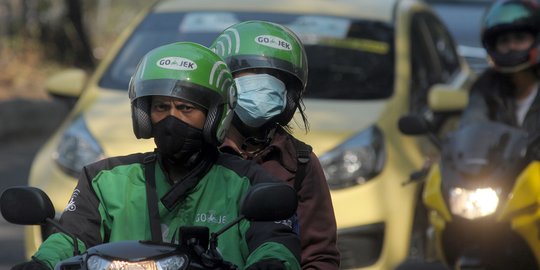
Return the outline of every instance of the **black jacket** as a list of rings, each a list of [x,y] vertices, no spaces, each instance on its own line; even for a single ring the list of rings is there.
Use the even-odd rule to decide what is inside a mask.
[[[517,127],[519,126],[515,112],[516,108],[514,93],[514,87],[509,77],[492,69],[489,69],[482,73],[472,87],[467,108],[464,111],[461,120],[461,126],[480,121],[484,121],[488,120],[500,122]],[[537,95],[527,113],[521,127],[530,134],[538,134],[540,131],[540,95]]]

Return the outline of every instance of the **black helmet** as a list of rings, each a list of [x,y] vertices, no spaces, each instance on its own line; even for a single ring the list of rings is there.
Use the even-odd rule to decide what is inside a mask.
[[[540,13],[539,2],[532,0],[504,0],[498,1],[491,5],[485,14],[482,27],[481,34],[482,43],[490,58],[495,69],[507,73],[523,70],[540,62],[540,42],[539,34],[540,22],[539,17]],[[511,51],[507,53],[499,53],[496,49],[496,41],[498,36],[511,31],[524,31],[532,33],[535,38],[533,45],[526,50],[520,51]]]

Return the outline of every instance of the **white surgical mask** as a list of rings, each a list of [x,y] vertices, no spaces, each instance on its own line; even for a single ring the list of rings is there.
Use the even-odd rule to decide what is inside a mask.
[[[280,114],[285,109],[286,103],[286,88],[284,83],[275,77],[265,74],[256,74],[243,76],[235,79],[238,93],[237,105],[235,108],[235,112],[243,123],[251,127],[260,127],[273,117]]]

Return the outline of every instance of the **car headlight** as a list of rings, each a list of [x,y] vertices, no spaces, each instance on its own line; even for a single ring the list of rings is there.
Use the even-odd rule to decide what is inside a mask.
[[[330,188],[335,189],[344,188],[364,183],[374,177],[382,170],[385,160],[385,151],[383,135],[379,128],[372,126],[347,140],[335,148],[320,157],[320,161],[326,178]]]
[[[452,188],[450,191],[450,209],[453,214],[461,216],[468,219],[474,219],[486,216],[492,214],[496,211],[499,201],[500,189],[486,188],[480,188],[471,190],[460,188]]]
[[[135,262],[123,261],[124,260],[107,259],[97,255],[95,255],[88,258],[87,263],[87,270],[138,270],[142,269],[163,270],[181,270],[186,269],[188,265],[188,261],[184,256],[176,255],[171,256],[159,259],[160,260],[148,260]]]
[[[80,115],[64,133],[55,152],[53,154],[53,159],[62,170],[71,175],[77,177],[83,167],[88,164],[104,158],[103,150],[89,131],[83,117]]]

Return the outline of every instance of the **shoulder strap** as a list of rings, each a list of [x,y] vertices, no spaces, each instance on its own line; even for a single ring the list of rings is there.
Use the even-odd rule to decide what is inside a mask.
[[[302,182],[305,177],[306,173],[306,165],[309,163],[312,150],[311,146],[291,136],[291,138],[294,144],[296,149],[297,163],[297,170],[295,176],[294,188],[298,193],[301,187]]]
[[[153,153],[144,158],[145,181],[146,189],[147,203],[149,215],[151,233],[152,241],[157,242],[162,242],[162,235],[159,214],[157,194],[156,184],[155,177],[155,171],[156,155]]]

